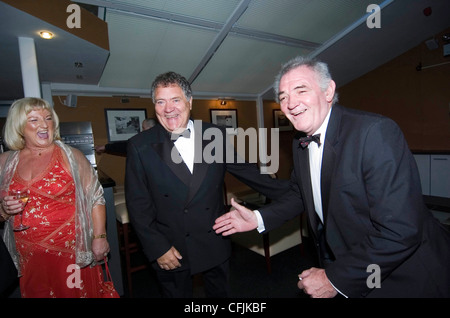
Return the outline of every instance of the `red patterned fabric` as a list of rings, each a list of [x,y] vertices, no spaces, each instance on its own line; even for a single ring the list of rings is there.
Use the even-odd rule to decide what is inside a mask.
[[[32,180],[28,181],[22,179],[16,170],[14,177],[10,185],[10,189],[15,189],[27,187],[30,193],[28,202],[23,213],[23,223],[31,227],[27,230],[15,233],[16,247],[20,255],[22,275],[20,279],[20,286],[22,297],[57,298],[101,297],[100,292],[102,277],[101,266],[80,268],[75,266],[75,186],[70,172],[64,168],[63,163],[62,151],[59,147],[55,147],[50,163],[44,171]],[[14,227],[19,224],[20,218],[16,216]]]

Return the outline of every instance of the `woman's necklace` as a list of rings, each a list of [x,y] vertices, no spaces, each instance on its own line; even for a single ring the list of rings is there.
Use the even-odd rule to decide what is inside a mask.
[[[40,149],[42,150],[35,150],[37,151],[37,155],[40,156],[43,154],[41,153],[45,150]]]
[[[31,150],[31,149],[29,150],[33,153],[36,153],[36,151],[38,156],[42,156],[43,153],[46,152],[52,148],[52,146],[49,146],[51,147],[35,150]]]

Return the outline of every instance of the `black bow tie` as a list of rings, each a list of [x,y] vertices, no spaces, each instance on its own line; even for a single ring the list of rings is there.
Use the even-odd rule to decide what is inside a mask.
[[[320,134],[315,134],[317,135],[303,137],[299,138],[300,145],[302,148],[306,148],[309,144],[311,141],[316,142],[319,146],[321,145],[320,140]]]
[[[186,129],[186,130],[179,134],[173,133],[169,133],[170,137],[170,139],[174,142],[180,138],[180,137],[189,138],[191,133],[190,129]]]

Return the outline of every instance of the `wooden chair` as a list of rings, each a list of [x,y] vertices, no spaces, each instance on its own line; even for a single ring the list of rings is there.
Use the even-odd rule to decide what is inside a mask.
[[[239,201],[241,205],[245,206],[251,210],[256,210],[261,207],[267,204],[270,204],[270,199],[261,194],[254,191],[253,189],[249,191],[245,191],[241,193],[234,193],[234,197]],[[269,274],[272,272],[271,267],[271,244],[270,233],[262,233],[262,246],[265,259],[266,263],[267,271]],[[304,216],[300,216],[299,221],[300,231],[300,252],[302,256],[304,255],[303,232],[303,228]],[[228,198],[227,189],[224,187],[225,196],[227,200]],[[271,174],[270,176],[275,179],[277,178],[277,174]],[[275,239],[280,235],[275,232]],[[254,243],[250,237],[246,237],[251,240],[250,242]],[[287,228],[290,229],[290,225],[287,225]],[[254,235],[249,233],[248,235]],[[235,233],[235,237],[237,236]]]

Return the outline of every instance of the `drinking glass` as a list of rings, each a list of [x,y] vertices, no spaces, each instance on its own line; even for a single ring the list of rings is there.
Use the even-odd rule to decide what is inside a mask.
[[[25,204],[28,202],[28,190],[26,189],[20,189],[16,190],[11,190],[9,193],[10,196],[13,196],[20,200]],[[23,224],[23,219],[22,221],[23,215],[23,210],[19,213],[20,217],[20,224],[12,230],[16,231],[20,231],[28,229],[30,227],[27,225]]]

